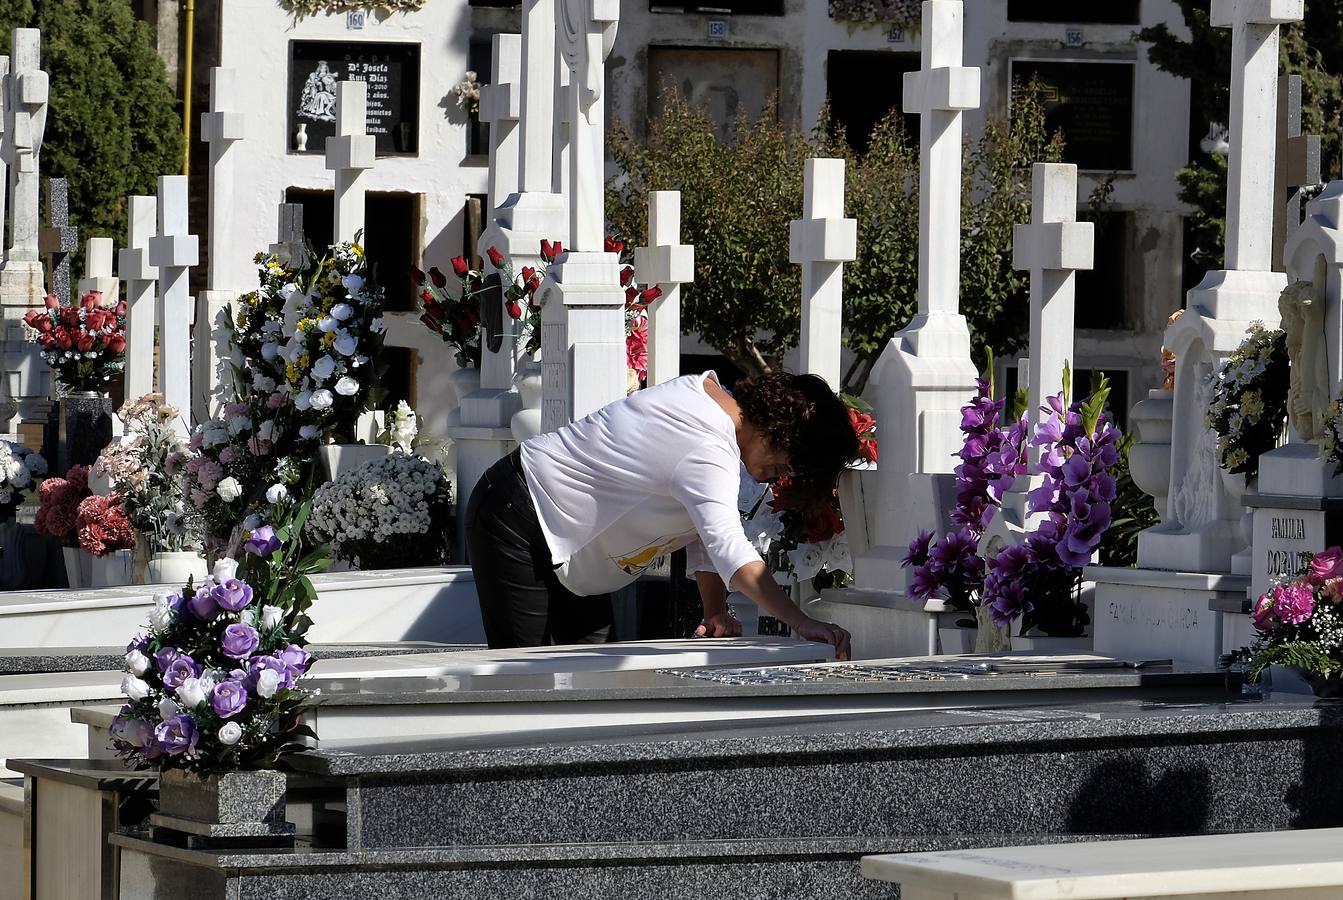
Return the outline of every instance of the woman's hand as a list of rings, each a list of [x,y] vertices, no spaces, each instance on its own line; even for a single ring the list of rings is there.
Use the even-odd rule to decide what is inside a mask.
[[[722,612],[705,618],[695,631],[696,636],[703,637],[738,637],[742,635],[741,623],[727,612]]]
[[[850,644],[850,634],[842,627],[808,617],[798,625],[791,626],[797,636],[813,641],[829,644],[835,647],[836,658],[841,661],[849,659],[851,651]]]

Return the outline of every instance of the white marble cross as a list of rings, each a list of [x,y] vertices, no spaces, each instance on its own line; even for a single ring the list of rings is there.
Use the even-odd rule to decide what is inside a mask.
[[[802,288],[801,367],[804,372],[819,375],[838,391],[842,381],[840,359],[842,323],[843,262],[855,260],[857,243],[856,219],[844,218],[844,159],[811,158],[805,162],[803,218],[790,222],[790,262],[802,265]]]
[[[126,282],[127,315],[126,320],[126,341],[125,397],[134,399],[153,391],[155,378],[154,343],[157,269],[149,263],[148,243],[157,232],[157,202],[154,196],[130,196],[129,201],[127,246],[119,251],[118,262],[119,277]]]
[[[556,7],[558,0],[525,0],[522,14],[521,61],[522,83],[520,89],[521,114],[520,135],[519,189],[523,192],[548,193],[552,191],[553,120],[555,116],[556,52]]]
[[[1262,227],[1273,221],[1276,204],[1272,174],[1276,152],[1276,108],[1280,25],[1303,20],[1305,0],[1212,0],[1210,19],[1212,26],[1232,29],[1231,104],[1229,128],[1228,181],[1224,268],[1228,270],[1272,271],[1272,229]]]
[[[963,4],[958,0],[928,0],[923,4],[921,70],[904,74],[903,111],[920,114],[920,236],[918,289],[920,316],[958,313],[962,165],[962,112],[980,106],[980,69],[963,66]]]
[[[558,32],[560,50],[568,66],[570,82],[561,102],[570,123],[569,198],[569,246],[571,250],[600,252],[604,246],[604,108],[604,63],[619,17],[619,0],[563,0]]]
[[[158,316],[161,358],[160,381],[165,402],[184,413],[175,423],[182,431],[186,411],[192,408],[191,369],[191,298],[189,292],[189,268],[199,264],[199,238],[188,232],[188,177],[180,176],[159,176],[158,183],[158,232],[149,242],[149,264],[158,268],[161,289]]]
[[[245,117],[238,107],[235,70],[216,67],[210,73],[210,111],[201,114],[201,138],[209,144],[208,266],[206,290],[197,297],[194,324],[192,368],[193,392],[191,416],[198,422],[210,419],[219,409],[220,346],[215,331],[219,315],[234,298],[248,289],[253,267],[248,249],[238,246],[239,232],[235,218],[237,152],[233,149],[245,136]]]
[[[81,297],[91,291],[97,291],[101,294],[100,303],[105,306],[115,306],[119,299],[119,282],[113,273],[114,243],[111,238],[91,238],[86,242],[85,263],[85,275],[79,281],[77,287],[77,296]]]
[[[36,261],[39,212],[39,155],[44,134],[49,90],[48,74],[40,68],[41,35],[38,29],[14,29],[10,73],[6,80],[5,122],[3,156],[9,166],[13,207],[9,259]]]
[[[480,120],[490,124],[490,162],[488,179],[489,215],[492,220],[497,209],[518,189],[520,136],[519,121],[521,114],[521,69],[522,37],[515,34],[498,34],[493,37],[493,80],[480,88]]]
[[[1015,224],[1013,238],[1013,268],[1030,271],[1028,411],[1032,425],[1039,423],[1042,400],[1061,391],[1063,366],[1072,361],[1074,341],[1075,271],[1093,268],[1094,224],[1076,221],[1077,196],[1075,164],[1035,163],[1032,170],[1032,201],[1031,224]],[[1032,448],[1033,458],[1038,458],[1038,448]]]
[[[665,382],[679,376],[680,340],[680,288],[682,284],[693,282],[695,269],[694,246],[680,244],[680,191],[652,191],[648,196],[648,246],[636,248],[634,264],[636,276],[644,284],[660,288],[661,296],[648,306],[648,387]]]
[[[366,133],[367,115],[367,83],[360,81],[342,81],[337,86],[337,134],[326,139],[325,167],[335,173],[335,208],[333,238],[335,243],[354,242],[357,234],[363,231],[365,222],[365,198],[364,173],[373,167],[375,158],[375,137]]]

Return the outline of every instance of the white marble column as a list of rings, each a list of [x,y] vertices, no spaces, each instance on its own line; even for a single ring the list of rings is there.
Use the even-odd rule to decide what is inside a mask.
[[[157,232],[157,199],[152,196],[131,196],[129,201],[127,246],[119,251],[118,264],[119,277],[126,283],[127,300],[125,394],[129,400],[155,391],[155,352],[156,292],[157,268],[149,264],[148,253],[149,241]]]
[[[342,81],[337,86],[337,134],[327,139],[325,161],[327,169],[334,172],[335,185],[334,242],[354,242],[365,226],[365,200],[364,173],[373,167],[375,156],[375,137],[366,133],[367,113],[367,83],[360,81]]]
[[[801,345],[802,371],[818,375],[837,390],[841,387],[842,377],[840,360],[842,331],[843,264],[856,258],[857,224],[855,219],[844,217],[844,159],[811,158],[805,162],[803,218],[790,222],[790,261],[802,267],[801,291],[802,301]]]
[[[189,270],[199,263],[199,238],[188,231],[188,180],[186,176],[160,176],[158,183],[158,227],[156,236],[149,240],[149,263],[158,269],[161,289],[158,316],[161,359],[160,380],[165,402],[183,412],[190,409],[192,401],[190,351],[191,296],[189,290]],[[185,431],[184,415],[174,421],[179,430]]]
[[[640,282],[661,289],[660,297],[648,306],[648,386],[663,383],[679,376],[681,327],[680,322],[680,285],[693,282],[695,270],[694,246],[680,244],[680,191],[651,191],[648,200],[648,246],[635,249],[635,273]]]

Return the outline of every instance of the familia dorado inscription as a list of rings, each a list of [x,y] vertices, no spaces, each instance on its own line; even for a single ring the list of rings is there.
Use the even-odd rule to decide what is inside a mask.
[[[1307,549],[1293,550],[1295,549],[1271,548],[1267,550],[1265,574],[1271,578],[1294,577],[1307,569],[1314,553]],[[1308,533],[1305,518],[1286,516],[1272,518],[1270,522],[1270,536],[1274,541],[1295,542],[1308,542]]]

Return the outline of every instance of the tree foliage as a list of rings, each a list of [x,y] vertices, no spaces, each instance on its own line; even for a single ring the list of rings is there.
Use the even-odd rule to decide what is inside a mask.
[[[0,35],[6,43],[13,27],[38,27],[42,32],[42,63],[50,75],[50,102],[41,155],[42,175],[69,179],[70,222],[80,228],[80,240],[102,235],[124,240],[128,194],[154,194],[158,175],[181,172],[182,148],[181,119],[149,26],[135,18],[129,0],[46,0],[35,5],[29,0],[0,0]]]
[[[663,117],[650,121],[647,141],[640,141],[625,124],[615,123],[610,134],[611,153],[623,172],[609,186],[607,211],[612,231],[639,244],[646,233],[647,197],[650,190],[681,190],[682,241],[696,245],[696,281],[682,289],[682,322],[749,375],[777,368],[785,351],[798,343],[800,324],[800,268],[788,261],[788,222],[802,215],[803,160],[816,154],[846,159],[845,213],[858,221],[858,258],[844,267],[844,339],[857,357],[844,379],[846,391],[860,392],[873,363],[894,334],[907,325],[917,308],[919,211],[917,145],[905,131],[901,112],[894,108],[877,124],[865,153],[853,152],[844,134],[825,112],[810,136],[779,120],[773,105],[757,120],[737,119],[730,140],[721,141],[715,121],[673,89],[666,92]],[[968,145],[964,160],[961,309],[968,319],[977,356],[982,362],[988,347],[1010,353],[1025,341],[1027,274],[1011,270],[1012,225],[1029,220],[1030,163],[1058,160],[1063,142],[1046,131],[1039,83],[1015,90],[1012,119],[991,118],[979,140]]]
[[[1281,28],[1280,67],[1284,73],[1302,75],[1302,132],[1322,136],[1322,172],[1337,172],[1342,148],[1340,144],[1340,111],[1343,107],[1343,90],[1339,80],[1343,73],[1343,6],[1337,3],[1307,3],[1304,22]],[[1204,121],[1228,124],[1230,98],[1231,30],[1211,27],[1207,0],[1176,0],[1191,37],[1187,40],[1175,34],[1165,23],[1140,30],[1138,39],[1149,44],[1148,57],[1158,68],[1191,81],[1193,111]],[[1227,169],[1226,158],[1199,152],[1189,165],[1177,173],[1182,200],[1196,209],[1191,219],[1199,258],[1212,269],[1222,267]]]

